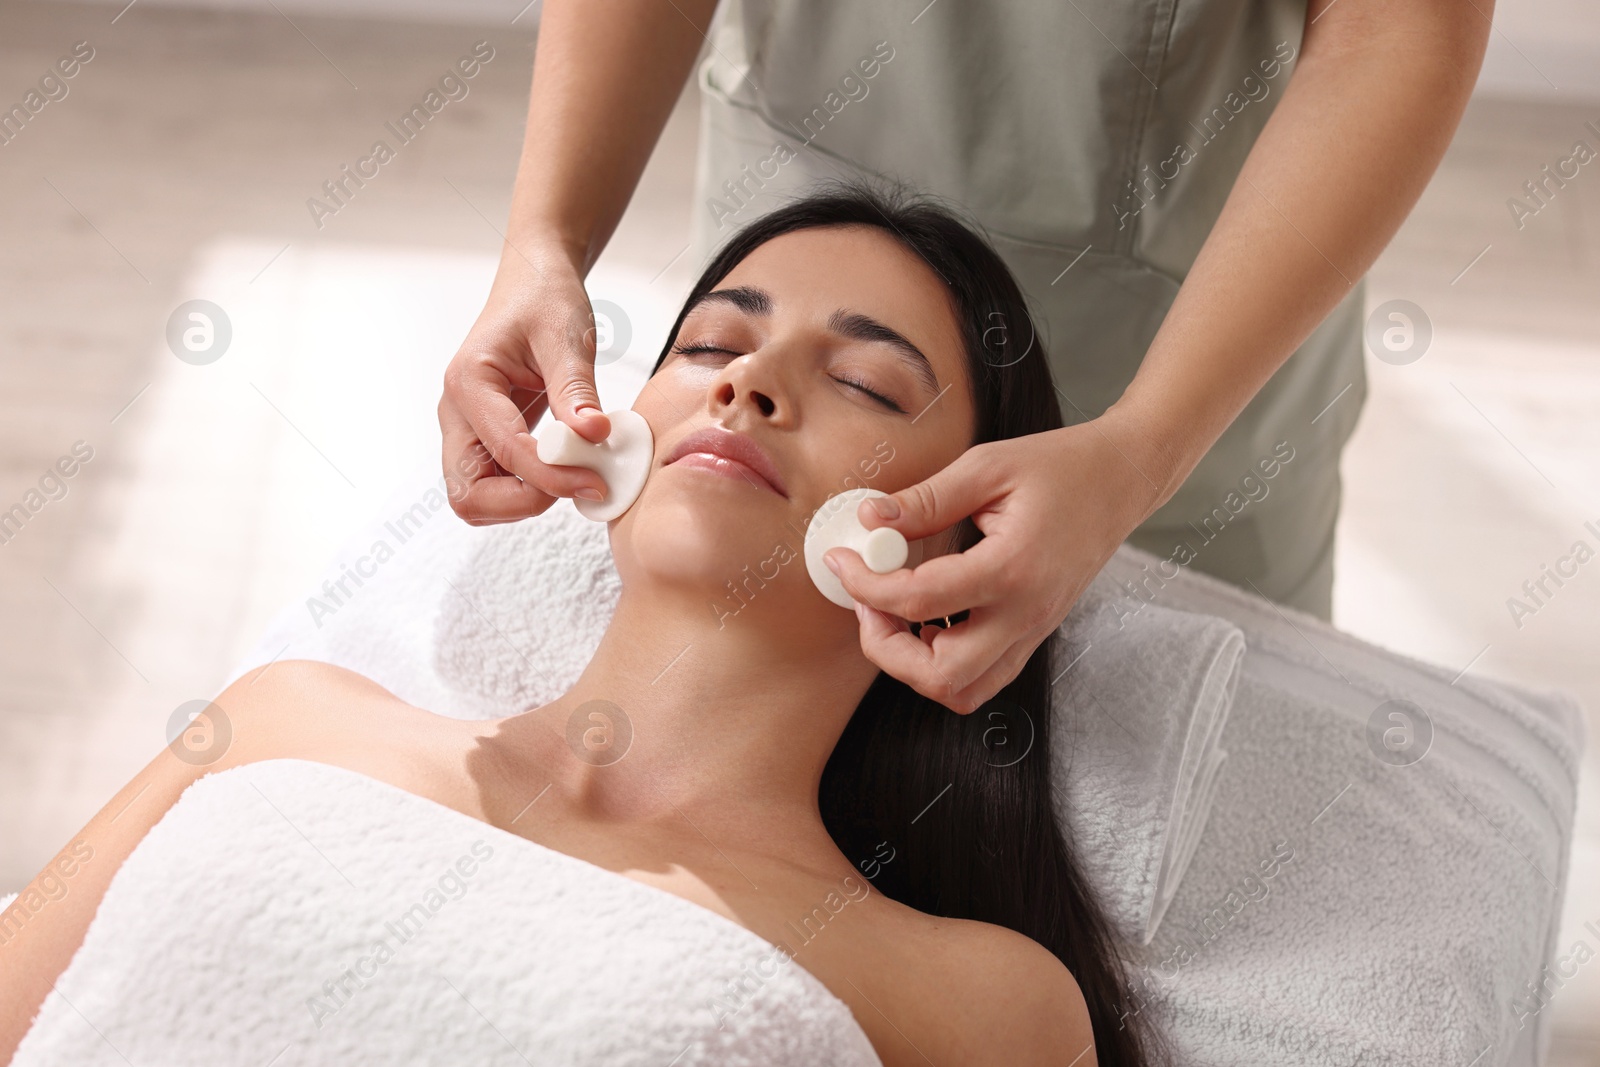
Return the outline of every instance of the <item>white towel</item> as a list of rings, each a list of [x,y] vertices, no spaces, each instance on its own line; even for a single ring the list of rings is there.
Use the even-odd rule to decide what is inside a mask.
[[[881,1062],[847,1005],[784,951],[804,944],[797,933],[783,948],[699,904],[490,826],[469,816],[355,772],[303,760],[270,760],[208,775],[189,788],[118,870],[76,956],[48,995],[12,1067],[262,1064],[553,1065],[793,1065],[821,1063],[875,1067]],[[871,889],[862,878],[824,912],[836,914]]]
[[[1560,987],[1554,962],[1573,948],[1557,940],[1570,845],[1583,726],[1571,697],[1457,673],[1389,652],[1198,573],[1159,582],[1156,558],[1124,545],[1084,596],[1083,605],[1102,629],[1122,618],[1130,630],[1166,611],[1210,617],[1242,630],[1247,647],[1221,741],[1231,754],[1214,783],[1215,808],[1153,942],[1134,952],[1140,1000],[1178,1045],[1183,1067],[1247,1064],[1447,1063],[1533,1067],[1552,1012],[1531,986]],[[413,703],[468,717],[506,710],[491,697],[452,687],[433,665],[437,597],[460,596],[445,579],[480,547],[486,551],[511,528],[464,528],[452,521],[430,525],[320,631],[311,625],[305,603],[291,605],[236,674],[280,655],[323,659],[363,671]],[[1368,722],[1378,703],[1398,696],[1426,707],[1438,730],[1434,750],[1410,768],[1383,765],[1368,746]],[[1098,662],[1086,654],[1057,685],[1086,687],[1111,708],[1106,691],[1073,676]],[[1155,602],[1146,608],[1122,583],[1137,583]],[[1167,835],[1184,851],[1182,829]]]
[[[320,606],[331,598],[319,591],[316,606],[290,605],[233,675],[277,657],[319,659],[360,671],[413,704],[465,718],[502,715],[553,700],[571,687],[597,648],[621,592],[604,525],[582,518],[567,500],[532,520],[490,527],[470,528],[448,513],[407,528],[416,530],[361,587],[328,616]],[[1058,630],[1054,700],[1058,818],[1076,842],[1088,876],[1120,935],[1135,944],[1149,941],[1180,882],[1210,810],[1216,773],[1225,754],[1217,747],[1244,645],[1236,626],[1210,616],[1153,608],[1125,624],[1106,609],[1117,589],[1097,580]],[[374,539],[399,540],[385,529],[427,495],[425,486],[404,489],[371,528],[354,538],[329,571],[336,578],[373,550]]]
[[[1386,652],[1293,609],[1281,608],[1202,574],[1185,572],[1172,582],[1149,580],[1156,561],[1147,555],[1118,553],[1102,577],[1139,585],[1155,605],[1222,616],[1243,630],[1248,649],[1222,741],[1230,755],[1200,847],[1153,943],[1138,953],[1140,995],[1178,1044],[1184,1065],[1280,1064],[1533,1064],[1550,1016],[1548,995],[1529,995],[1534,983],[1561,984],[1552,960],[1574,948],[1557,942],[1575,805],[1583,720],[1571,696],[1493,682]],[[1431,750],[1409,767],[1386,764],[1373,751],[1392,721],[1377,709],[1396,698],[1422,707],[1434,731]],[[1113,610],[1134,612],[1142,600],[1129,592]]]
[[[1188,868],[1212,808],[1219,774],[1228,755],[1219,743],[1234,699],[1245,642],[1239,628],[1216,617],[1152,606],[1132,617],[1117,610],[1118,593],[1109,578],[1097,578],[1074,607],[1057,634],[1055,707],[1053,767],[1057,820],[1074,835],[1077,857],[1124,940],[1142,945],[1151,942]]]

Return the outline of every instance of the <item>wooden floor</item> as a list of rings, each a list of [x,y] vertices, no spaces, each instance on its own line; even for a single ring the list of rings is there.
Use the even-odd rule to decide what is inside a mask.
[[[11,2],[0,8],[0,94],[17,95],[82,40],[95,55],[0,155],[0,512],[43,485],[52,496],[0,550],[0,893],[18,888],[165,740],[169,717],[185,701],[213,694],[234,661],[394,483],[438,460],[433,410],[440,372],[471,321],[493,272],[518,152],[532,52],[530,30],[213,14],[139,5],[112,22],[116,7]],[[1596,743],[1587,754],[1562,951],[1600,914],[1600,565],[1590,562],[1518,626],[1505,603],[1600,522],[1600,164],[1586,167],[1519,229],[1506,202],[1580,138],[1599,145],[1600,103],[1558,105],[1477,99],[1424,200],[1370,275],[1369,306],[1404,298],[1424,308],[1436,332],[1427,356],[1405,367],[1369,360],[1370,398],[1345,459],[1346,493],[1337,558],[1335,621],[1346,630],[1404,652],[1475,673],[1568,688],[1584,702]],[[593,283],[638,293],[640,333],[655,328],[683,291],[697,115],[687,92]],[[478,40],[496,50],[469,88],[319,227],[305,203],[358,158]],[[1554,1066],[1600,1065],[1600,968],[1585,968],[1556,995]],[[179,362],[164,339],[170,314],[189,299],[210,299],[230,313],[236,346],[209,367]],[[76,447],[93,455],[58,485],[45,473]]]

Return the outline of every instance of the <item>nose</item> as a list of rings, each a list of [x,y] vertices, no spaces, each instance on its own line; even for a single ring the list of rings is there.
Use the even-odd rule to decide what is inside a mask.
[[[792,417],[790,394],[778,366],[777,353],[764,350],[735,358],[726,365],[712,384],[708,404],[711,414],[721,416],[725,412],[742,406],[751,408],[763,421],[787,421]]]

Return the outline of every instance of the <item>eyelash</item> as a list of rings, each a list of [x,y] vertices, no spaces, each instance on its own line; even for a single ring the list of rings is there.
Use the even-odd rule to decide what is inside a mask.
[[[904,409],[891,398],[885,396],[871,389],[865,381],[847,376],[836,376],[836,380],[859,390],[897,413],[905,414]],[[678,343],[671,350],[677,354],[689,355],[708,353],[734,354],[728,350],[702,343]]]

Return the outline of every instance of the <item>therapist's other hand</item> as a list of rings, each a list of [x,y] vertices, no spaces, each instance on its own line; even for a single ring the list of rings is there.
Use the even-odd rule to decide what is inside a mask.
[[[824,558],[837,562],[841,583],[856,602],[863,652],[882,669],[925,696],[965,715],[977,709],[1017,676],[1033,652],[1058,627],[1080,594],[1125,538],[1163,499],[1154,463],[1136,460],[1135,433],[1104,416],[1098,420],[1033,435],[976,445],[933,477],[889,496],[861,502],[857,515],[868,529],[891,525],[910,541],[940,533],[969,515],[985,536],[968,551],[935,556],[915,567],[874,574],[853,549],[831,549]],[[914,636],[905,620],[932,620],[966,610],[971,614],[948,629],[926,625]],[[874,505],[894,500],[900,517],[880,519]]]
[[[444,466],[452,509],[468,523],[479,525],[513,521],[543,513],[559,497],[605,492],[604,481],[591,470],[540,463],[529,428],[548,410],[591,442],[603,441],[610,431],[609,420],[601,413],[594,378],[595,331],[592,311],[580,274],[570,258],[557,248],[526,244],[505,251],[485,307],[445,372],[443,395],[438,407]]]

